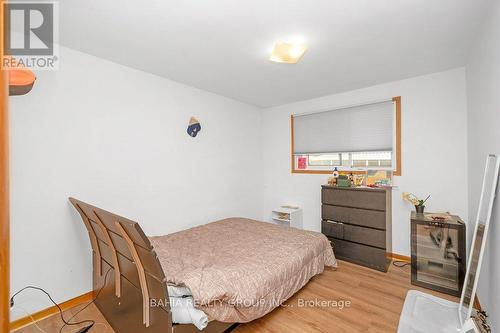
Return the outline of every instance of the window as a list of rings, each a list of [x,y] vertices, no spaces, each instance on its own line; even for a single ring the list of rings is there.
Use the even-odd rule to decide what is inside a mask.
[[[396,97],[391,100],[309,114],[293,115],[291,119],[292,143],[292,173],[331,173],[336,166],[338,170],[363,171],[368,169],[383,170],[393,170],[395,175],[401,175],[401,125],[401,102],[400,97]]]
[[[344,154],[338,153],[336,154],[321,154],[305,155],[308,159],[308,164],[312,166],[342,166],[343,162],[342,155]]]
[[[382,151],[378,152],[360,152],[351,154],[352,158],[351,157],[352,162],[351,167],[362,167],[378,169],[379,168],[392,168],[392,151]]]

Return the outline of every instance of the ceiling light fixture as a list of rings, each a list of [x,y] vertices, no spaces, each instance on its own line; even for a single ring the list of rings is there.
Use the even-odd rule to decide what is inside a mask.
[[[301,58],[308,48],[307,44],[303,42],[276,42],[271,53],[269,60],[275,62],[293,64],[297,63]]]

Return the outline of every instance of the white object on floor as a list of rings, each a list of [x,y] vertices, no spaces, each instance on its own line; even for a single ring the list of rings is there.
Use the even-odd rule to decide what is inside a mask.
[[[208,324],[208,317],[204,312],[195,308],[191,290],[187,287],[184,287],[172,285],[168,285],[167,288],[169,297],[173,323],[182,324],[193,324],[200,330],[204,329]]]
[[[410,290],[407,294],[398,327],[398,333],[481,333],[471,317],[462,327],[458,312],[459,307],[460,309],[460,304],[418,291],[414,290]]]
[[[169,297],[177,297],[188,296],[192,296],[192,294],[191,290],[187,287],[183,287],[171,285],[168,285],[167,288]]]
[[[194,324],[199,330],[203,330],[208,324],[208,317],[203,311],[199,310],[194,307],[194,301],[193,297],[169,297],[172,316],[172,322],[178,324]]]
[[[272,215],[271,217],[274,222],[279,225],[285,225],[293,227],[299,229],[303,229],[302,216],[302,210],[301,208],[288,205],[282,205],[281,207],[277,208],[272,211]]]
[[[400,318],[398,329],[397,333],[455,333],[459,332],[462,326],[458,315],[459,303],[452,302],[429,294],[414,290],[408,291]]]

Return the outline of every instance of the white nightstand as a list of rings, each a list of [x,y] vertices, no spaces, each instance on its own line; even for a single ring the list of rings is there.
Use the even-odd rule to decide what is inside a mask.
[[[300,229],[304,228],[303,227],[302,218],[302,208],[292,206],[284,205],[272,211],[272,220],[277,224],[281,225],[285,225]]]

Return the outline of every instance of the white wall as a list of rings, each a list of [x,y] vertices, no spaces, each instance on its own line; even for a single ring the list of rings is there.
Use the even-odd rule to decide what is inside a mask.
[[[468,101],[468,121],[469,187],[469,211],[470,221],[476,218],[482,176],[486,155],[490,153],[500,154],[500,37],[500,2],[494,1],[479,33],[466,68]],[[500,266],[497,259],[500,254],[500,202],[497,200],[492,219],[487,243],[486,254],[482,268],[479,290],[480,301],[490,316],[489,320],[493,326],[493,332],[500,330]]]
[[[450,211],[466,219],[467,215],[466,103],[465,80],[465,72],[463,68],[448,71],[329,96],[267,109],[263,111],[263,119],[264,216],[268,218],[273,207],[286,203],[296,204],[304,208],[304,228],[316,231],[320,231],[320,186],[327,181],[328,175],[290,174],[290,115],[333,107],[338,107],[398,96],[402,96],[402,177],[395,177],[395,184],[399,187],[393,191],[393,252],[405,255],[410,255],[409,238],[409,215],[412,207],[401,199],[401,192],[409,191],[419,196],[431,195],[427,205],[427,211]]]
[[[38,78],[32,92],[25,96],[11,98],[12,199],[12,292],[28,284],[44,287],[59,303],[91,290],[90,244],[85,228],[66,198],[74,196],[140,222],[147,234],[164,234],[229,216],[261,217],[261,175],[258,167],[261,156],[260,131],[260,109],[65,48],[61,48],[61,67],[59,71],[37,73]],[[27,292],[17,302],[31,312],[52,306],[42,294]],[[185,132],[191,115],[197,116],[203,127],[197,138],[191,138]],[[21,310],[12,310],[13,317],[26,316]]]

